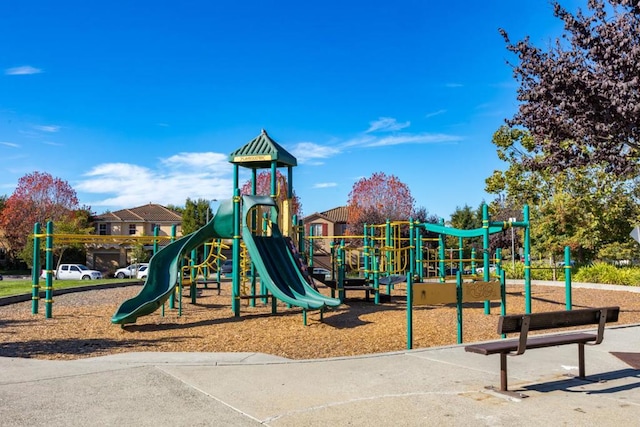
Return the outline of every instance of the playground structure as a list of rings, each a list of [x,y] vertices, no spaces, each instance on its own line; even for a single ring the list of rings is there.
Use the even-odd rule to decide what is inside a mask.
[[[234,184],[233,199],[221,202],[213,219],[202,228],[169,244],[153,256],[149,263],[147,280],[138,295],[122,303],[112,318],[112,322],[118,324],[134,323],[138,317],[150,314],[165,304],[181,281],[180,263],[190,252],[214,239],[232,239],[232,298],[231,305],[234,316],[240,316],[240,301],[241,297],[265,301],[270,298],[272,303],[272,312],[276,312],[276,299],[289,305],[302,308],[305,325],[307,310],[322,310],[340,305],[340,301],[317,292],[302,275],[286,238],[291,232],[292,218],[289,211],[290,200],[285,200],[279,208],[275,200],[277,193],[277,167],[287,167],[289,188],[288,195],[292,195],[292,169],[297,163],[296,159],[262,131],[260,135],[241,148],[230,154],[229,160],[234,166]],[[241,271],[246,270],[241,265],[242,242],[251,260],[251,295],[241,295]],[[271,196],[256,196],[257,169],[271,169]],[[240,196],[239,181],[239,166],[250,168],[252,172],[252,195]],[[260,274],[260,292],[256,294],[254,269]],[[192,279],[192,295],[195,299],[194,283]]]
[[[317,291],[305,275],[296,250],[308,257],[310,269],[314,266],[313,240],[332,236],[304,236],[304,226],[289,211],[290,199],[277,204],[277,167],[288,167],[288,194],[292,195],[292,169],[297,161],[264,132],[228,157],[234,166],[234,190],[232,199],[221,202],[215,215],[205,226],[195,232],[177,239],[173,235],[169,244],[157,251],[158,238],[154,239],[154,255],[150,261],[146,280],[139,294],[123,302],[112,317],[112,322],[123,325],[136,322],[137,318],[150,314],[169,303],[170,308],[175,308],[175,295],[179,298],[179,315],[182,310],[182,289],[185,283],[189,286],[192,303],[196,302],[196,284],[216,283],[220,291],[220,264],[224,239],[231,241],[232,263],[231,307],[235,317],[240,316],[240,299],[249,299],[253,306],[258,299],[266,303],[271,299],[272,313],[276,312],[277,300],[302,309],[305,325],[308,310],[319,310],[321,317],[325,309],[338,306],[345,300],[345,292],[349,286],[348,269],[356,270],[365,282],[367,297],[372,291],[376,305],[380,303],[381,287],[389,297],[396,282],[405,281],[407,285],[407,304],[408,346],[411,345],[411,312],[414,304],[457,304],[459,341],[462,335],[462,303],[473,301],[484,301],[486,314],[490,309],[489,299],[500,299],[503,315],[505,311],[505,282],[499,249],[492,259],[489,250],[489,236],[512,227],[524,228],[525,305],[527,313],[531,313],[529,235],[529,211],[525,205],[522,221],[490,221],[487,205],[483,205],[483,224],[480,229],[460,230],[440,224],[420,223],[411,219],[378,225],[365,225],[363,236],[349,236],[350,239],[362,238],[361,248],[351,249],[345,245],[345,235],[332,242],[331,270],[335,285],[330,298]],[[271,169],[271,196],[255,195],[257,169]],[[483,238],[482,257],[464,258],[463,243],[464,238]],[[252,174],[252,195],[239,196],[239,166],[251,168]],[[51,264],[47,250],[47,302],[52,301]],[[60,238],[47,228],[47,233],[34,232],[34,237],[46,237],[49,249],[49,239]],[[446,236],[458,237],[458,248],[446,248]],[[34,295],[37,295],[38,267],[34,261]],[[204,260],[196,265],[197,250],[204,246]],[[481,278],[475,274],[477,263],[485,266]],[[456,275],[447,274],[455,263],[459,267]],[[493,274],[488,267],[494,261],[497,270]],[[210,272],[217,272],[217,279],[210,279]],[[260,277],[260,290],[256,286],[258,273]],[[427,244],[437,245],[437,249],[428,249]],[[485,299],[469,299],[471,294]],[[449,295],[444,301],[441,294]],[[453,259],[454,250],[459,256]]]

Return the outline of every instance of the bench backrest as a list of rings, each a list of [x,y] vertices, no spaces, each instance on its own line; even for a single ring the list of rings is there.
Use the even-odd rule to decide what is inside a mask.
[[[509,315],[501,316],[498,326],[498,334],[521,332],[523,328],[523,323],[528,323],[524,328],[528,330],[541,330],[598,324],[609,322],[617,322],[619,315],[619,307],[603,307],[599,308],[591,308],[566,311],[560,311],[533,313],[526,315]],[[606,318],[602,323],[600,316],[606,309]]]

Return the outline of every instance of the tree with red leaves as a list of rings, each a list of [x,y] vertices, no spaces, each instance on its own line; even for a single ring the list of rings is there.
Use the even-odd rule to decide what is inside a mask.
[[[413,215],[415,202],[407,185],[403,183],[393,175],[388,176],[382,172],[376,172],[369,178],[362,178],[354,184],[348,198],[348,233],[359,236],[363,231],[363,224],[378,224],[383,223],[388,219],[392,221],[397,220],[407,220]]]
[[[291,197],[291,215],[301,215],[302,211],[302,205],[294,190],[291,196],[288,195],[288,182],[286,177],[278,170],[276,171],[277,189],[277,195],[276,200],[279,205],[287,198]],[[256,195],[271,195],[271,171],[264,171],[257,174],[256,179]],[[251,179],[242,186],[240,193],[243,195],[252,195]]]
[[[48,221],[60,221],[71,222],[73,218],[73,212],[78,206],[78,201],[75,190],[65,181],[49,174],[35,171],[20,178],[14,192],[7,200],[0,214],[0,228],[5,232],[5,238],[9,245],[9,257],[15,259],[25,247],[28,241],[28,237],[33,231],[34,224],[39,221],[42,225]]]

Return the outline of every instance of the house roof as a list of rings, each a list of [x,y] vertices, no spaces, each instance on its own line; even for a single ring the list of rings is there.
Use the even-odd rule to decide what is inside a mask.
[[[317,218],[322,218],[328,221],[335,223],[347,223],[348,217],[348,209],[345,205],[341,207],[338,207],[325,211],[312,214],[305,217],[305,222],[310,219]]]
[[[169,222],[173,223],[182,221],[181,215],[161,205],[149,203],[149,204],[137,207],[110,212],[96,216],[96,221],[109,222],[159,222]]]
[[[271,138],[264,129],[258,136],[240,148],[236,150],[229,155],[229,161],[234,164],[254,169],[266,169],[271,167],[271,163],[275,160],[277,163],[277,167],[293,166],[297,166],[297,159]]]

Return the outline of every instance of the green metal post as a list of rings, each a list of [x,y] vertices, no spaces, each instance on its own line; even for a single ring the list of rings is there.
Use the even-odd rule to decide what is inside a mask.
[[[387,275],[390,275],[393,270],[393,252],[389,249],[392,245],[391,226],[391,221],[387,218],[385,225],[385,232],[386,234],[385,239],[386,251],[385,251],[387,263]],[[390,294],[390,286],[387,286],[387,293]]]
[[[345,298],[344,284],[345,274],[345,258],[344,239],[342,239],[339,246],[338,251],[338,282],[337,286],[338,290],[338,297],[342,304]]]
[[[366,222],[363,227],[364,236],[363,239],[363,256],[364,260],[363,264],[364,272],[364,278],[366,279],[370,278],[370,266],[371,262],[370,257],[369,241],[368,234],[368,227]]]
[[[241,243],[240,226],[241,217],[240,202],[241,201],[239,188],[235,188],[234,191],[233,204],[234,226],[234,231],[232,253],[233,259],[232,270],[232,310],[235,317],[240,317],[240,247]]]
[[[195,265],[197,262],[197,250],[193,249],[191,252],[190,267],[189,278],[190,276],[190,289],[191,303],[196,305],[197,299],[197,295],[196,276]]]
[[[417,227],[416,246],[416,264],[418,281],[421,281],[424,276],[424,265],[423,248],[422,231],[422,227]]]
[[[571,254],[569,246],[565,246],[564,255],[564,259],[565,263],[564,267],[565,277],[565,302],[566,310],[572,310],[572,277]]]
[[[372,261],[373,279],[374,293],[375,291],[374,297],[374,301],[375,305],[380,304],[380,294],[379,287],[380,289],[379,279],[378,264],[376,250],[375,248],[372,248]]]
[[[489,220],[488,205],[483,203],[482,208],[482,214],[483,216],[482,225],[484,233],[483,234],[483,261],[484,265],[483,274],[483,281],[489,281],[490,269],[490,254],[489,231]],[[484,303],[484,314],[490,314],[490,301],[486,300]]]
[[[46,266],[47,272],[45,288],[45,318],[52,318],[53,290],[53,273],[52,275],[53,267],[53,222],[48,220],[46,227]]]
[[[440,232],[438,236],[439,240],[438,254],[439,260],[439,267],[440,271],[439,272],[440,282],[444,282],[445,280],[444,278],[446,274],[445,267],[445,244],[446,240],[445,239],[445,235]],[[440,225],[444,226],[444,219],[440,219]]]
[[[158,245],[159,227],[157,226],[155,226],[153,232],[154,237],[153,250],[153,254],[155,255],[158,251]]]
[[[460,344],[463,342],[463,306],[462,302],[463,300],[462,277],[462,272],[458,269],[456,276],[456,300],[457,322],[457,343]]]
[[[523,220],[525,224],[524,235],[524,280],[525,302],[525,313],[530,314],[532,309],[531,304],[531,277],[530,238],[530,229],[529,206],[525,205],[523,208]]]
[[[39,280],[41,267],[40,254],[40,238],[41,228],[40,223],[36,222],[34,225],[33,254],[32,283],[32,314],[37,314],[39,310],[39,289],[40,291]]]
[[[459,271],[463,271],[463,262],[464,256],[463,241],[463,237],[459,237],[458,240],[459,247],[458,252],[459,263],[458,264],[458,269]]]
[[[476,261],[475,263],[476,252],[475,247],[472,247],[471,252],[471,271],[474,276],[476,273]]]
[[[407,274],[407,303],[406,301],[407,311],[406,315],[407,317],[407,349],[411,350],[413,346],[413,336],[412,332],[413,326],[412,310],[413,302],[413,289],[412,278]]]
[[[410,257],[409,261],[410,265],[409,273],[413,279],[416,272],[415,267],[416,257],[415,250],[417,246],[415,240],[415,226],[413,218],[409,218],[409,249]]]
[[[170,309],[175,309],[175,292],[172,292],[169,297],[169,301],[168,301]],[[176,226],[172,224],[171,231],[171,242],[174,242],[176,238]],[[164,305],[163,303],[161,315],[164,316]]]

